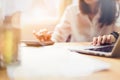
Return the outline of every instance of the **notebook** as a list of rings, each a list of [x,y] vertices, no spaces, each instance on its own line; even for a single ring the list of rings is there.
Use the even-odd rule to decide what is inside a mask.
[[[69,48],[69,50],[77,52],[86,54],[90,54],[102,56],[111,57],[120,57],[120,36],[115,44],[100,46],[96,46],[92,47],[94,46],[89,46],[85,47],[83,45],[84,48],[81,47],[83,46],[76,47],[78,48],[74,47]]]
[[[45,42],[41,42],[38,40],[21,40],[21,42],[26,44],[28,46],[32,46],[36,47],[43,46],[52,45],[54,43],[50,41]]]

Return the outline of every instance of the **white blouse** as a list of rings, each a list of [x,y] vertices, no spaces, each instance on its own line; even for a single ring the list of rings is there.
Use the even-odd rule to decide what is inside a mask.
[[[78,5],[70,5],[70,7],[69,5],[65,11],[64,15],[63,15],[61,20],[59,24],[56,27],[53,34],[52,33],[52,37],[51,40],[55,42],[66,42],[66,39],[67,41],[69,35],[71,35],[70,42],[77,42],[88,41],[86,42],[92,41],[93,37],[96,37],[101,35],[105,35],[109,34],[114,31],[120,31],[120,27],[117,27],[118,20],[117,19],[116,23],[108,26],[103,26],[102,28],[98,27],[101,25],[98,23],[100,11],[98,11],[98,12],[95,16],[92,21],[89,19],[88,15],[82,14],[80,10],[79,9]]]

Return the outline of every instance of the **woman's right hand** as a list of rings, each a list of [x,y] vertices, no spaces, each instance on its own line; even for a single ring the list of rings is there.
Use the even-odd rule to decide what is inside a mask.
[[[53,44],[54,43],[51,39],[52,32],[49,31],[45,29],[41,29],[41,30],[37,32],[35,31],[33,31],[34,36],[41,42],[46,45]]]

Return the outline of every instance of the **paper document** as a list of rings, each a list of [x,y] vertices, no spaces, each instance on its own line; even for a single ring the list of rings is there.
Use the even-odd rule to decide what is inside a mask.
[[[74,52],[70,52],[69,50],[59,47],[55,47],[50,46],[46,47],[39,48],[29,47],[22,47],[21,50],[21,65],[15,68],[12,74],[14,78],[21,77],[33,78],[37,77],[46,78],[49,76],[54,77],[70,77],[68,78],[75,77],[86,76],[93,73],[94,72],[109,69],[110,65],[109,64],[102,61],[91,58],[85,56]],[[8,68],[8,73],[10,70],[10,68]]]

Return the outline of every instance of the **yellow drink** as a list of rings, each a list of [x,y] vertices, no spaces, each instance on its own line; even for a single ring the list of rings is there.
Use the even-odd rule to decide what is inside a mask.
[[[1,61],[4,65],[5,66],[9,65],[10,64],[16,63],[18,60],[19,55],[18,57],[19,49],[20,35],[20,29],[10,26],[12,25],[7,25],[7,27],[5,26],[0,27],[0,53],[3,57],[3,60]]]

